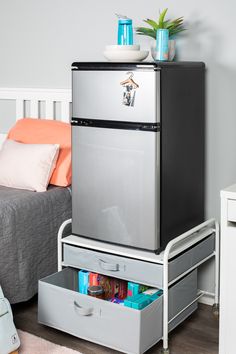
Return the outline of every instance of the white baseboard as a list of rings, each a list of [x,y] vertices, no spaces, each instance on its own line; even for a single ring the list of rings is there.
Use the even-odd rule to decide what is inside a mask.
[[[205,293],[204,294],[199,300],[199,303],[201,303],[212,306],[215,302],[215,297],[213,293],[207,293],[209,292]]]

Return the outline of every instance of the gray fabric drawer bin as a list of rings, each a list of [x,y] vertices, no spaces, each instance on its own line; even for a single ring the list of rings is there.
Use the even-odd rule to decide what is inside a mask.
[[[169,262],[169,278],[170,282],[172,280],[184,272],[189,269],[208,256],[214,251],[215,247],[215,235],[211,235],[199,243],[194,247],[185,252],[180,256]]]
[[[155,286],[161,289],[162,285],[162,276],[163,268],[162,264],[156,264],[114,255],[85,249],[65,244],[64,247],[64,258],[63,260],[66,265],[76,267],[87,270],[92,271],[114,277],[149,285]]]
[[[94,298],[77,292],[78,284],[77,269],[66,268],[60,272],[54,274],[39,281],[39,298],[38,309],[39,313],[38,318],[40,323],[62,330],[71,334],[126,353],[139,354],[143,353],[162,338],[162,297],[161,297],[142,310],[136,310],[106,301]],[[194,271],[171,288],[169,293],[170,299],[170,317],[174,316],[179,308],[183,308],[196,297],[197,272]],[[194,309],[191,307],[172,322],[170,328],[174,327],[191,313]],[[184,293],[181,292],[185,289]]]
[[[65,265],[87,270],[123,279],[161,288],[163,287],[163,265],[161,264],[142,261],[115,255],[86,249],[66,244],[63,247],[63,260]],[[180,256],[169,262],[169,282],[184,272],[212,253],[214,250],[214,243],[215,237],[212,235],[184,253]]]

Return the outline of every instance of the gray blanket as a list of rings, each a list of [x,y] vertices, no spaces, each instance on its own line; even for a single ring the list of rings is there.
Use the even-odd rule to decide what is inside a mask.
[[[57,267],[57,233],[60,226],[64,220],[71,218],[71,194],[69,188],[53,187],[49,187],[48,191],[40,193],[4,187],[0,186],[0,284],[5,295],[11,303],[15,303],[25,301],[29,299],[37,293],[38,283],[39,279],[56,271]]]

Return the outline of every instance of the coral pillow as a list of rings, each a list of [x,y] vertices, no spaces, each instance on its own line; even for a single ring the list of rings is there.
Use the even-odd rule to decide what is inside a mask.
[[[22,143],[31,144],[60,144],[60,150],[58,158],[56,167],[54,171],[50,180],[50,184],[61,186],[67,186],[71,184],[71,129],[70,124],[53,120],[41,119],[25,118],[18,120],[16,124],[12,127],[8,134],[8,139],[14,140]]]
[[[23,144],[10,140],[6,140],[4,143],[0,152],[0,185],[8,187],[31,190],[33,191],[42,192],[46,191],[50,178],[55,167],[59,151],[59,144]]]

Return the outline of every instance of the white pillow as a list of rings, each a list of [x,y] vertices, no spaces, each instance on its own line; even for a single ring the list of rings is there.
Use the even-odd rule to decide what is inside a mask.
[[[7,139],[3,144],[0,153],[0,185],[14,188],[25,189],[40,192],[46,191],[49,181],[56,164],[59,152],[59,144],[25,144],[10,140]]]

